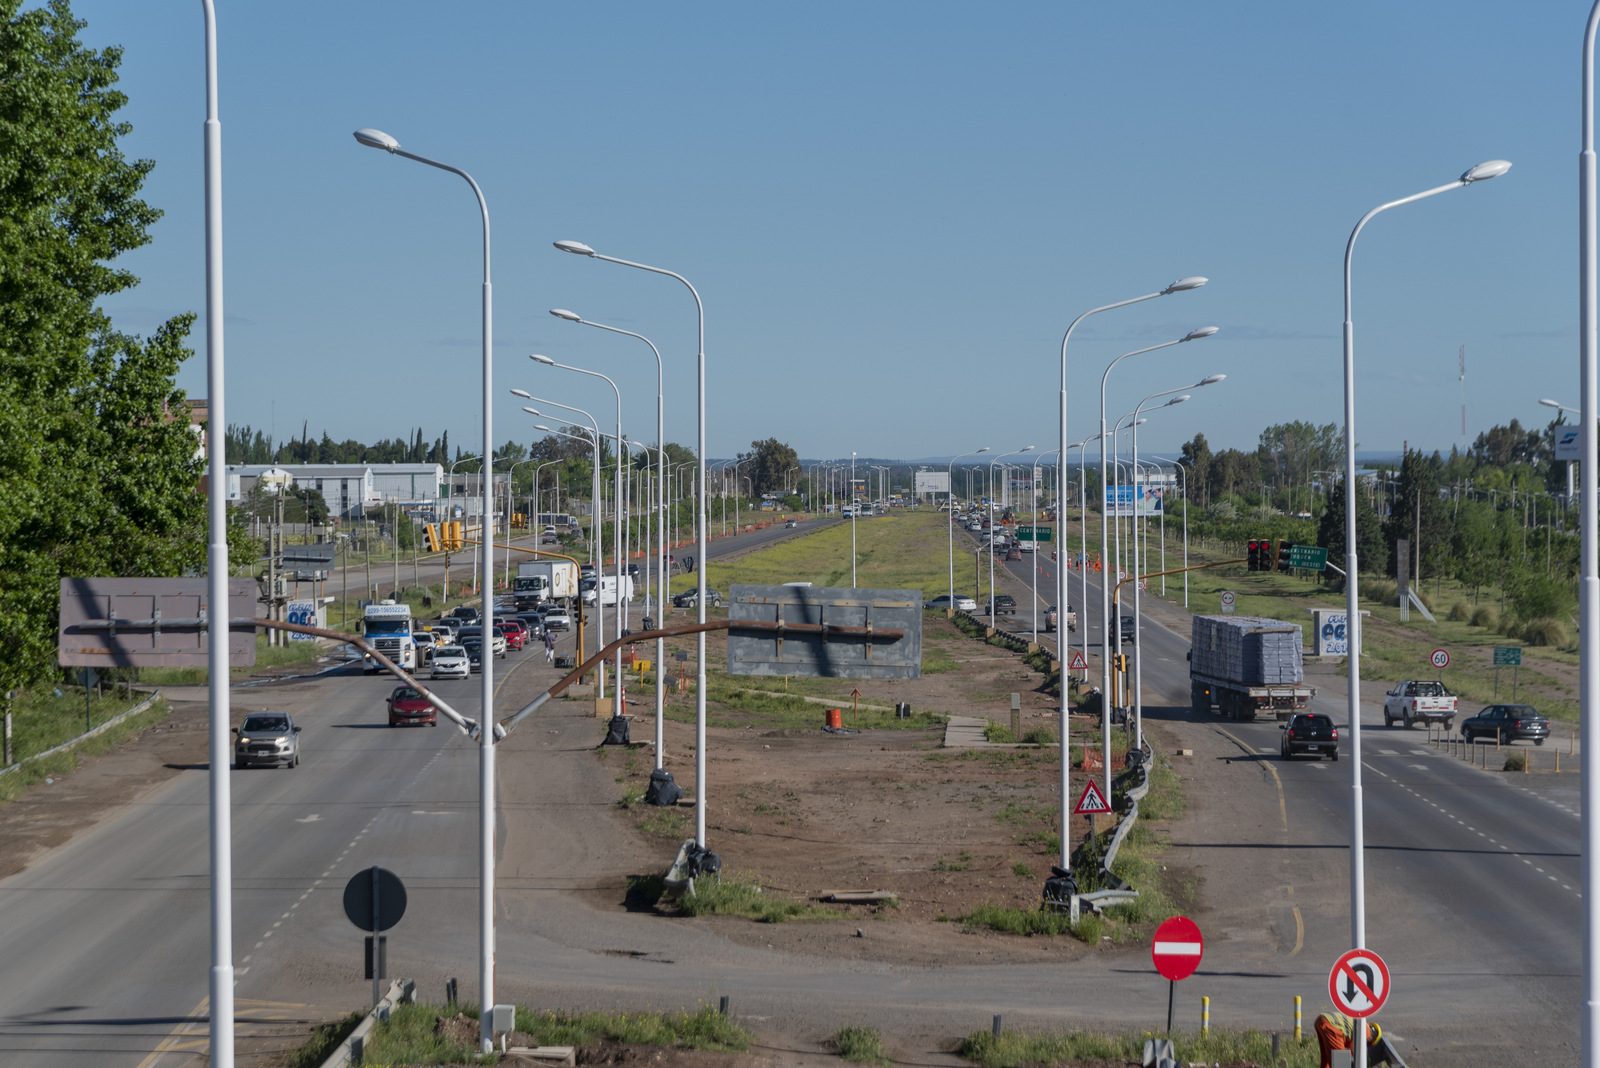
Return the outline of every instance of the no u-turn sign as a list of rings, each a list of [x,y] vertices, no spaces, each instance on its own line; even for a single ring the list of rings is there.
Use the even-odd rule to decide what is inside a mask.
[[[1355,949],[1345,953],[1336,962],[1329,976],[1329,997],[1341,1013],[1354,1018],[1363,1018],[1375,1014],[1383,1005],[1388,995],[1390,984],[1389,972],[1381,957],[1368,949]]]

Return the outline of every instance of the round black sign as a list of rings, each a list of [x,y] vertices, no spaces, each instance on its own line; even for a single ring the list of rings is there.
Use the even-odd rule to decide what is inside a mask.
[[[353,924],[364,931],[385,931],[395,926],[404,915],[407,903],[406,891],[401,881],[394,873],[377,866],[356,873],[345,886],[343,897],[344,912]]]

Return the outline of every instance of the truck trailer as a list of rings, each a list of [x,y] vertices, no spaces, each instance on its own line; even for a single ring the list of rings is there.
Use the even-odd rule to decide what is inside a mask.
[[[1300,625],[1253,616],[1193,616],[1190,661],[1192,709],[1197,713],[1209,713],[1214,706],[1226,718],[1252,721],[1259,713],[1270,713],[1285,721],[1293,712],[1305,710],[1317,691],[1304,684],[1303,636]]]
[[[578,594],[579,587],[578,568],[569,560],[542,560],[519,563],[513,589],[514,602],[519,610],[533,608],[542,603],[553,601],[569,609]]]

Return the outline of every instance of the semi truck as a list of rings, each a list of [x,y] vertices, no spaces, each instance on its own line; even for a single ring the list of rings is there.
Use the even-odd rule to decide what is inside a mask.
[[[366,606],[363,612],[362,632],[368,643],[400,668],[414,672],[420,665],[420,652],[412,634],[414,623],[409,605],[388,598]],[[364,654],[364,673],[373,674],[383,669],[370,655]]]
[[[1305,711],[1317,690],[1304,684],[1303,635],[1300,625],[1253,616],[1193,616],[1190,661],[1192,709],[1197,713],[1209,713],[1214,707],[1225,717],[1237,720],[1254,720],[1258,714],[1269,713],[1285,721],[1296,711]]]
[[[579,585],[578,567],[569,560],[542,560],[519,563],[513,589],[514,603],[518,609],[528,609],[550,600],[569,608],[578,595]]]

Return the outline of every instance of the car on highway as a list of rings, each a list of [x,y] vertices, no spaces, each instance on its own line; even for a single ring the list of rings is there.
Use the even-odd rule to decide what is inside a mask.
[[[1459,732],[1465,741],[1473,742],[1480,737],[1498,738],[1503,745],[1519,739],[1533,740],[1536,745],[1543,745],[1550,733],[1549,719],[1538,713],[1534,707],[1526,704],[1499,704],[1489,706],[1479,713],[1463,721]]]
[[[1135,643],[1135,618],[1131,615],[1122,615],[1120,619],[1118,630],[1121,642]]]
[[[497,622],[494,627],[495,634],[505,639],[508,650],[522,650],[526,643],[527,638],[520,622],[512,621],[508,622]]]
[[[518,613],[517,617],[527,629],[529,640],[537,639],[542,637],[544,628],[543,613],[536,611],[525,611]]]
[[[1320,713],[1303,712],[1293,714],[1282,727],[1283,733],[1280,750],[1283,760],[1290,760],[1298,755],[1326,757],[1333,761],[1338,761],[1338,732],[1330,717]]]
[[[1005,561],[1020,561],[1022,558],[1022,551],[1019,545],[1012,545],[1004,554]]]
[[[470,668],[466,652],[460,645],[450,644],[436,648],[431,666],[430,678],[469,678]]]
[[[1014,614],[1016,610],[1016,601],[1013,596],[1005,594],[998,594],[993,597],[990,602],[986,602],[983,609],[983,614]]]
[[[640,574],[640,569],[638,564],[634,563],[627,564],[626,572],[629,577],[637,578]]]
[[[298,767],[300,755],[299,735],[301,730],[286,712],[255,712],[247,715],[239,728],[234,729],[237,739],[235,746],[235,768],[243,768],[255,765]]]
[[[544,629],[552,632],[563,631],[570,631],[572,624],[572,619],[567,610],[558,606],[553,606],[545,611],[543,618]]]
[[[505,635],[496,631],[491,634],[490,648],[491,654],[497,658],[504,659],[508,654],[508,645]],[[483,631],[480,626],[471,626],[463,629],[459,635],[459,643],[466,648],[469,642],[482,641]]]
[[[459,621],[463,625],[470,622],[476,622],[480,615],[479,607],[472,605],[461,605],[451,611],[447,617]]]
[[[591,562],[581,563],[579,569],[580,579],[591,579],[596,577],[598,570],[597,564]]]
[[[684,608],[697,606],[698,600],[698,589],[695,588],[673,596],[672,601],[674,607]],[[722,602],[722,595],[714,589],[708,587],[707,594],[707,601],[708,607],[720,606]]]
[[[795,519],[788,519],[785,524],[786,529],[789,528],[796,528],[798,524]]]
[[[482,672],[482,658],[483,644],[481,638],[468,638],[461,641],[461,647],[465,652],[470,672]]]
[[[952,605],[952,597],[948,594],[943,594],[924,602],[924,609],[941,610],[949,609]],[[976,611],[978,606],[975,599],[961,595],[956,595],[953,599],[953,608],[958,611]]]
[[[417,689],[408,685],[401,685],[394,689],[387,701],[388,721],[390,727],[409,726],[437,726],[437,711]]]
[[[413,639],[418,649],[421,660],[424,664],[430,660],[438,643],[438,636],[427,630],[413,633]]]

